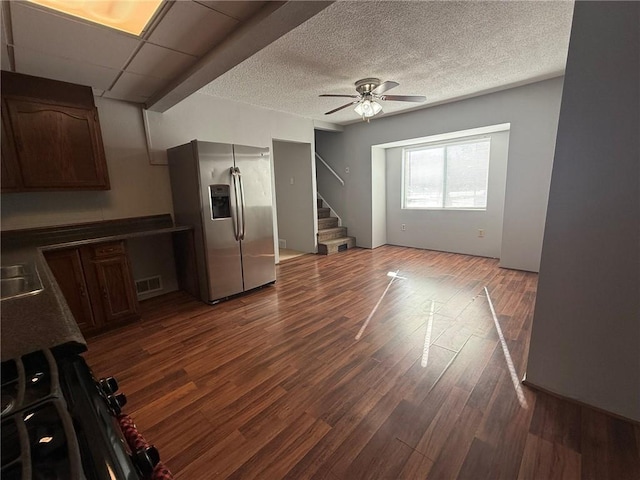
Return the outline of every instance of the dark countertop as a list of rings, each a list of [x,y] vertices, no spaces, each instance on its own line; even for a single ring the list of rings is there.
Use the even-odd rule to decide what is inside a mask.
[[[0,304],[0,327],[1,345],[0,355],[2,361],[44,348],[58,347],[79,353],[86,350],[86,342],[73,317],[43,255],[42,251],[80,246],[95,243],[192,230],[190,226],[174,226],[169,214],[156,216],[95,223],[27,230],[2,232],[2,266],[26,264],[34,265],[42,284],[43,290],[30,295],[4,299]]]
[[[46,262],[40,248],[26,247],[8,252],[2,251],[2,265],[27,264],[34,265],[44,288],[36,294],[2,300],[0,307],[1,361],[11,359],[32,351],[64,345],[69,349],[78,352],[86,350],[86,343]]]

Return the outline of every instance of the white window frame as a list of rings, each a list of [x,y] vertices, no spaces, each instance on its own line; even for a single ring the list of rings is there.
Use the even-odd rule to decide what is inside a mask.
[[[436,142],[431,142],[407,146],[403,147],[402,152],[401,193],[401,209],[406,210],[423,210],[446,211],[486,211],[489,203],[489,176],[491,160],[491,147],[492,139],[491,135],[478,135],[471,137],[464,137]],[[489,158],[487,168],[487,176],[486,180],[487,190],[487,204],[483,207],[446,207],[444,203],[446,200],[446,174],[447,168],[446,147],[445,149],[443,185],[443,207],[414,207],[406,206],[405,189],[405,167],[408,153],[412,151],[466,144],[467,143],[476,143],[480,140],[489,140]]]

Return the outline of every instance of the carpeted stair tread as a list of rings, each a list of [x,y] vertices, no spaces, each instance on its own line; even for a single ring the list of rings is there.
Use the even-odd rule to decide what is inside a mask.
[[[317,212],[318,218],[329,218],[330,216],[330,208],[326,207],[321,207],[317,209]]]
[[[343,237],[347,237],[347,227],[331,227],[333,228],[320,229],[318,232],[318,241],[322,242],[326,240],[330,240]]]
[[[347,249],[355,247],[356,240],[355,237],[341,237],[334,239],[328,240],[318,243],[318,253],[325,255],[330,255],[341,251]]]
[[[327,218],[319,218],[318,221],[318,229],[321,230],[325,229],[338,227],[338,219],[335,217],[329,217]]]

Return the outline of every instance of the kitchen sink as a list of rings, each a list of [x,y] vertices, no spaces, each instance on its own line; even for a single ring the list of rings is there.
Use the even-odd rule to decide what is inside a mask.
[[[42,282],[34,265],[30,264],[17,264],[0,267],[0,300],[6,300],[24,296],[37,294],[43,290]]]

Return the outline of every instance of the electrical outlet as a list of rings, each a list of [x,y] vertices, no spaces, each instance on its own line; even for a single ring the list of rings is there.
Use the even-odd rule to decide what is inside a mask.
[[[478,237],[480,238],[484,238],[485,234],[485,233],[484,229],[478,229]]]
[[[294,185],[294,177],[290,177],[290,185]]]
[[[348,174],[350,173],[350,171],[349,167],[346,167],[345,169],[345,173]]]
[[[401,226],[401,230],[404,231],[406,231],[406,224],[402,224]]]

